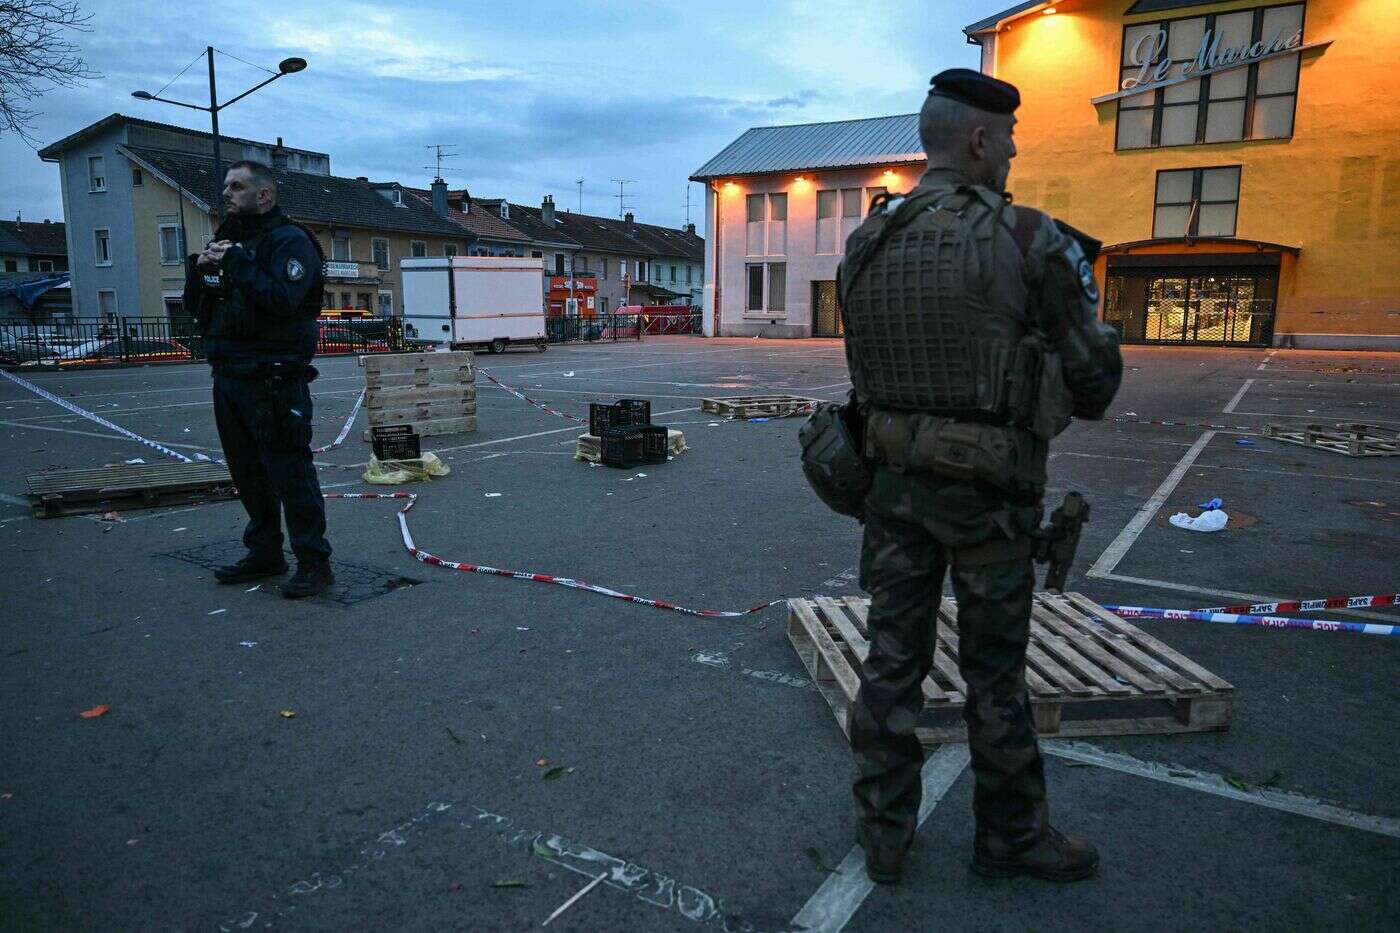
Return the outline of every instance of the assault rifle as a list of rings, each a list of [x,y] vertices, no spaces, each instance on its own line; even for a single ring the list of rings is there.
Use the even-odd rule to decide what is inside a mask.
[[[1034,557],[1037,562],[1047,563],[1044,588],[1058,594],[1062,591],[1078,545],[1083,525],[1089,521],[1090,506],[1078,492],[1069,492],[1062,503],[1051,515],[1049,524],[1036,533],[1037,543]]]

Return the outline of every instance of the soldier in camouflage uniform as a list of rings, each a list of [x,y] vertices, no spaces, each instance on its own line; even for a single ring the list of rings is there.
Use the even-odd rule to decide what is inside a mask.
[[[965,716],[975,781],[973,869],[989,876],[1028,875],[1070,881],[1092,875],[1099,859],[1092,845],[1064,836],[1048,824],[1045,781],[1024,675],[1034,581],[1031,551],[1040,520],[1049,440],[1075,417],[1100,419],[1119,386],[1121,366],[1116,333],[1097,318],[1098,291],[1082,244],[1098,244],[1038,211],[1013,206],[1003,193],[1015,147],[1011,136],[1020,95],[1013,86],[966,69],[936,75],[919,120],[929,168],[909,194],[879,202],[848,242],[840,277],[847,355],[873,478],[865,503],[860,585],[870,593],[869,650],[849,724],[859,775],[854,785],[860,841],[873,881],[895,883],[917,826],[923,753],[914,729],[923,703],[921,684],[931,668],[943,575],[950,569],[957,607],[960,670],[968,688]]]

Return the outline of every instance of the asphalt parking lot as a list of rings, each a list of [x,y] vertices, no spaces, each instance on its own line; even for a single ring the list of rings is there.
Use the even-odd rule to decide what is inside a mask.
[[[941,748],[925,783],[942,790],[921,829],[902,886],[868,892],[854,861],[849,749],[785,636],[782,607],[737,619],[701,619],[538,583],[458,573],[417,563],[402,548],[392,502],[330,501],[327,511],[336,560],[419,583],[348,605],[320,598],[296,605],[263,588],[217,587],[205,569],[170,555],[237,542],[244,517],[236,502],[124,513],[122,522],[29,517],[25,474],[158,456],[9,383],[0,383],[0,551],[6,566],[0,649],[0,926],[9,929],[529,929],[596,877],[608,877],[549,925],[562,930],[785,930],[822,915],[828,929],[1396,929],[1400,859],[1400,638],[1175,622],[1137,624],[1236,686],[1234,720],[1227,733],[1093,738],[1055,746],[1047,762],[1054,822],[1099,844],[1101,875],[1081,885],[986,881],[969,873],[971,780],[954,745]],[[479,380],[479,431],[425,442],[453,471],[427,485],[408,519],[419,546],[446,559],[571,577],[696,608],[741,609],[781,596],[854,593],[860,526],[825,510],[801,479],[794,419],[720,424],[698,410],[702,397],[780,392],[837,399],[848,386],[840,341],[656,339],[479,358],[496,377],[564,411],[586,416],[588,401],[648,397],[655,421],[683,429],[690,449],[666,465],[621,472],[574,461],[576,427]],[[1248,600],[1400,592],[1400,458],[1355,459],[1256,437],[1262,424],[1358,421],[1400,428],[1400,354],[1128,347],[1126,381],[1105,422],[1076,424],[1056,443],[1048,501],[1077,488],[1094,507],[1069,586],[1102,603],[1191,609]],[[32,374],[32,381],[137,433],[188,452],[219,456],[204,365]],[[314,387],[320,445],[334,437],[363,384],[353,358],[326,358]],[[327,492],[363,491],[361,423],[344,446],[317,456]],[[1233,520],[1220,534],[1185,532],[1165,519],[1217,496]],[[1330,618],[1400,622],[1400,611],[1380,609]]]

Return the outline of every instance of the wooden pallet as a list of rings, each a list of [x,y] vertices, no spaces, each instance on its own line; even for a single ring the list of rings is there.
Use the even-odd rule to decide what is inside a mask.
[[[1219,731],[1229,728],[1234,687],[1165,644],[1077,593],[1064,595],[1036,594],[1027,656],[1026,677],[1037,733],[1044,736],[1079,736]],[[813,600],[791,598],[788,635],[805,667],[831,707],[843,732],[849,737],[849,712],[859,690],[858,668],[869,651],[866,624],[869,599],[819,597]],[[966,686],[958,670],[957,605],[952,599],[944,599],[939,612],[938,633],[931,672],[922,684],[925,706],[915,733],[924,745],[967,741],[961,717],[966,701]]]
[[[761,396],[741,396],[721,398],[707,398],[702,400],[702,411],[711,413],[734,419],[744,419],[758,417],[780,417],[793,414],[816,405],[821,400],[804,397],[787,395],[765,395]]]
[[[1339,423],[1334,426],[1311,424],[1301,427],[1277,424],[1266,424],[1263,429],[1264,436],[1283,442],[1292,443],[1356,457],[1400,455],[1400,434],[1362,423]]]
[[[234,496],[233,482],[226,467],[212,462],[172,463],[150,464],[116,464],[94,469],[60,470],[27,475],[28,492],[35,517],[46,518],[89,513],[159,507],[193,503]]]
[[[381,354],[359,357],[359,363],[365,370],[366,389],[365,406],[370,429],[362,434],[366,442],[372,441],[372,427],[409,423],[419,436],[437,436],[475,431],[477,427],[475,378],[472,352],[466,351],[425,353]]]

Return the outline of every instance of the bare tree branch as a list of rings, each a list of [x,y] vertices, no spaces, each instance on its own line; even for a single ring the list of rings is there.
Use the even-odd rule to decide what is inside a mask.
[[[101,76],[87,68],[78,45],[66,37],[70,30],[86,32],[92,15],[81,12],[77,0],[0,0],[0,135],[7,131],[14,133],[31,145],[36,141],[29,131],[39,112],[32,106],[45,93],[57,87],[72,87]]]

